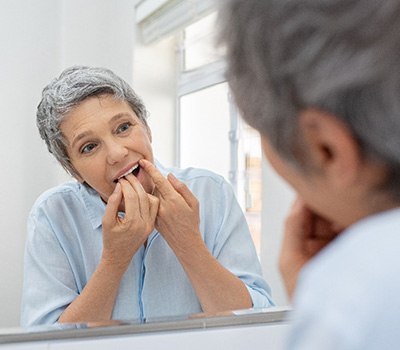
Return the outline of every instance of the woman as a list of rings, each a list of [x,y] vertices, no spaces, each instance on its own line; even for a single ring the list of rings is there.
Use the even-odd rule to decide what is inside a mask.
[[[271,306],[269,287],[261,277],[260,267],[244,217],[230,187],[222,178],[208,171],[197,169],[167,169],[155,162],[151,145],[151,133],[146,121],[147,113],[142,102],[128,84],[105,68],[73,67],[66,70],[45,88],[37,112],[37,125],[49,151],[77,181],[68,182],[43,193],[33,206],[28,223],[22,310],[22,325],[49,324],[56,322],[83,322],[113,319],[147,319],[156,317],[203,312],[213,313],[227,310]]]
[[[293,301],[292,325],[287,335],[287,349],[327,350],[332,349],[373,350],[400,349],[400,284],[398,278],[400,271],[400,105],[399,101],[400,81],[400,1],[346,0],[305,1],[301,0],[231,0],[224,3],[218,22],[223,24],[221,34],[227,54],[227,76],[237,104],[247,122],[260,132],[262,149],[273,168],[298,194],[286,221],[280,260],[280,267],[287,292]]]

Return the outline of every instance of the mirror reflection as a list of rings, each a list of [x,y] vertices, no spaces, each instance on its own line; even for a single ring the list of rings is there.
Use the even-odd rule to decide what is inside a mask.
[[[267,307],[272,305],[269,287],[262,278],[260,265],[243,215],[231,188],[223,178],[207,170],[196,168],[179,169],[165,167],[155,159],[151,145],[152,135],[148,125],[146,107],[131,87],[111,70],[84,66],[73,66],[65,70],[45,87],[37,111],[37,125],[49,151],[76,181],[67,182],[44,192],[35,203],[29,216],[25,258],[21,324],[27,326],[43,324],[89,322],[112,319],[147,318],[198,313],[216,313],[229,310]]]
[[[115,318],[126,318],[124,312],[135,315],[128,318],[196,313],[202,311],[219,312],[212,305],[225,301],[233,303],[223,308],[238,309],[254,306],[264,307],[271,304],[270,287],[275,304],[284,305],[287,301],[276,267],[281,221],[293,195],[262,161],[257,133],[242,122],[230,96],[224,77],[224,52],[214,48],[215,7],[205,8],[168,31],[163,27],[162,16],[156,26],[151,13],[141,13],[140,1],[133,7],[131,1],[122,1],[110,9],[107,1],[87,2],[42,0],[34,4],[22,0],[15,2],[3,2],[0,14],[2,51],[0,55],[3,126],[1,130],[3,143],[1,156],[5,163],[2,185],[2,222],[3,244],[1,248],[4,264],[0,270],[3,280],[0,327],[19,326],[23,307],[31,310],[22,322],[54,322],[73,301],[77,301],[99,266],[104,250],[101,232],[90,228],[90,236],[83,242],[72,236],[82,231],[89,232],[75,225],[104,224],[104,216],[99,214],[96,219],[77,222],[76,215],[84,216],[85,212],[76,206],[72,221],[64,220],[67,214],[51,203],[52,216],[29,224],[51,233],[57,238],[50,242],[44,237],[30,245],[25,271],[31,275],[23,288],[23,259],[25,243],[29,234],[26,225],[30,210],[42,192],[76,177],[75,185],[86,194],[78,200],[95,199],[93,207],[104,212],[113,193],[118,203],[111,213],[126,212],[124,199],[140,183],[146,193],[155,194],[173,189],[177,193],[181,182],[188,184],[187,205],[195,195],[199,203],[198,216],[180,215],[192,224],[199,220],[201,241],[192,242],[190,246],[205,245],[212,254],[207,259],[222,270],[213,279],[205,265],[195,271],[205,270],[200,280],[207,281],[207,290],[214,288],[218,291],[202,297],[204,286],[196,286],[196,277],[188,278],[193,261],[179,253],[181,246],[173,238],[153,240],[157,236],[153,206],[162,204],[147,203],[147,214],[154,225],[145,229],[134,252],[138,260],[124,266],[134,277],[121,281],[120,289],[111,291],[107,289],[112,283],[93,287],[95,293],[114,294],[117,301],[131,290],[135,291],[131,303],[116,303]],[[131,86],[142,99],[150,114],[144,123],[139,112],[123,99],[117,103],[108,92],[96,94],[96,98],[86,99],[65,116],[66,154],[68,175],[46,149],[46,144],[40,138],[36,123],[36,108],[41,98],[42,89],[66,68],[77,64],[93,67],[108,67]],[[120,167],[114,166],[110,172],[84,156],[108,141],[107,135],[122,135],[132,128],[138,131],[139,146],[130,146],[133,156]],[[164,178],[171,167],[188,168],[205,168],[222,176],[216,181],[214,175],[206,174],[204,183],[192,181],[179,171],[175,173],[178,180]],[[104,124],[93,139],[85,140],[85,127],[94,122],[89,118],[104,113]],[[154,260],[146,267],[148,279],[143,279],[141,259],[146,253]],[[229,295],[246,295],[243,305],[225,296],[220,291],[229,291]],[[244,219],[238,214],[241,209],[250,227],[250,235],[243,234]],[[121,251],[127,245],[121,242],[114,257],[124,260]],[[217,227],[224,217],[231,227],[224,231]],[[227,288],[221,288],[222,275],[233,283]],[[111,118],[121,114],[126,118],[111,126]],[[137,177],[131,175],[118,179],[137,165]],[[237,201],[233,209],[225,206],[234,195]],[[209,189],[214,180],[226,189]],[[154,186],[161,172],[164,177],[159,189]],[[216,196],[213,202],[219,208],[211,208],[208,203],[209,196]],[[154,168],[139,159],[147,159],[156,164]],[[171,305],[170,299],[179,298],[181,304]],[[269,217],[268,205],[274,207],[274,216]],[[51,303],[50,293],[55,293],[56,304]],[[116,194],[114,180],[121,182]],[[173,226],[167,219],[159,225]],[[110,181],[107,186],[101,182],[107,176]],[[103,163],[116,161],[105,156]],[[262,197],[271,199],[261,206]],[[267,234],[260,235],[262,223]],[[136,196],[148,196],[142,192],[134,192]],[[109,282],[116,273],[106,275]],[[179,232],[176,227],[164,231]],[[39,308],[39,299],[47,306]],[[40,286],[33,282],[42,278]],[[24,305],[20,306],[24,289]],[[69,233],[60,238],[59,232]],[[260,266],[267,284],[261,277]],[[70,203],[63,206],[71,210]],[[171,212],[166,217],[175,218]],[[87,299],[94,300],[93,293]],[[35,275],[41,270],[42,277]]]

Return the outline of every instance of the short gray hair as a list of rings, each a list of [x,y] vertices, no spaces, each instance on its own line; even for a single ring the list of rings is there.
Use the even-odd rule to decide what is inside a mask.
[[[400,0],[371,0],[226,0],[220,13],[221,30],[219,39],[227,46],[228,66],[227,76],[237,103],[246,121],[265,135],[280,155],[297,166],[302,167],[296,155],[300,140],[297,127],[297,116],[302,109],[313,107],[332,113],[346,123],[358,142],[364,157],[384,164],[391,172],[391,177],[386,185],[400,197],[400,86]]]
[[[86,98],[108,94],[116,98],[127,102],[142,122],[148,127],[147,122],[148,113],[142,101],[128,84],[109,69],[97,67],[78,66],[74,66],[64,70],[59,77],[50,82],[42,91],[42,98],[37,108],[37,124],[41,137],[46,143],[48,149],[54,156],[66,171],[73,176],[78,175],[70,161],[67,151],[67,144],[65,138],[60,129],[60,126],[66,115],[69,112]]]

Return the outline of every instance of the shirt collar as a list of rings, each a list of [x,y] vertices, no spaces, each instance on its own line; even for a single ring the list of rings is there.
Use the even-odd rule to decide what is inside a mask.
[[[81,183],[80,190],[86,209],[89,219],[92,225],[93,229],[97,229],[102,225],[102,221],[105,210],[105,204],[102,200],[99,194],[93,189],[87,185]]]
[[[343,233],[347,234],[355,232],[364,232],[377,229],[376,228],[382,229],[383,225],[388,226],[393,226],[398,227],[400,224],[400,208],[396,207],[385,211],[379,212],[363,218],[346,229]]]

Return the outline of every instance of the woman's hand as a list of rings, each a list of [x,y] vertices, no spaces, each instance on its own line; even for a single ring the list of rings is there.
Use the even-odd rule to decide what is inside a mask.
[[[187,275],[198,297],[203,311],[212,314],[222,312],[227,310],[244,309],[252,306],[252,300],[246,287],[240,279],[220,264],[207,248],[201,236],[199,226],[200,222],[198,201],[187,186],[170,174],[165,178],[152,163],[141,159],[140,165],[152,179],[156,188],[155,194],[160,200],[158,214],[156,220],[156,228],[162,235],[176,255]]]
[[[158,209],[159,201],[156,197],[150,194],[146,193],[142,186],[135,176],[131,174],[124,178],[119,180],[112,195],[109,198],[103,219],[103,253],[102,260],[116,267],[127,268],[133,256],[139,248],[146,240],[151,232],[153,231]],[[122,201],[124,202],[125,212],[124,218],[118,215],[118,209]]]
[[[157,198],[145,192],[139,181],[133,175],[129,175],[124,179],[120,179],[108,201],[103,219],[103,252],[101,261],[80,295],[67,307],[59,318],[59,322],[85,322],[110,320],[121,279],[127,268],[134,254],[145,241],[153,229],[159,202]],[[125,214],[123,218],[117,214],[122,200],[125,207]]]
[[[199,228],[199,204],[197,199],[185,184],[178,180],[174,175],[170,174],[165,178],[153,164],[141,159],[140,164],[152,179],[155,185],[155,194],[159,199],[159,207],[155,225],[157,230],[160,232],[176,254],[190,249],[192,244],[198,244],[201,239]]]
[[[305,204],[302,199],[297,198],[294,203],[286,220],[284,237],[279,262],[279,266],[289,298],[292,298],[298,276],[302,267],[328,244],[337,237],[339,231],[329,222],[311,211]]]

